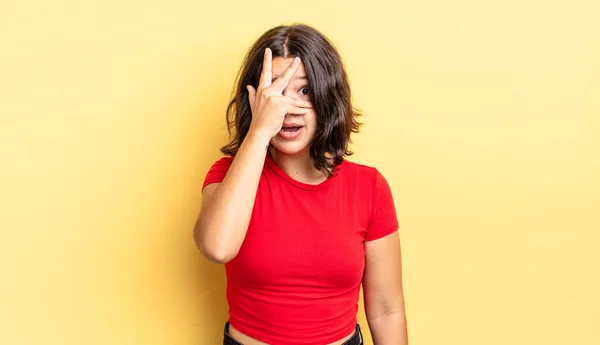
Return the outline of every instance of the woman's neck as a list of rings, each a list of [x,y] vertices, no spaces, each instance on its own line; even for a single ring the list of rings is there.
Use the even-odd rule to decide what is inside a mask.
[[[275,148],[271,148],[271,155],[275,164],[289,176],[297,181],[308,184],[319,184],[327,179],[326,175],[321,171],[315,168],[310,158],[308,149],[294,155],[290,155],[282,153]]]

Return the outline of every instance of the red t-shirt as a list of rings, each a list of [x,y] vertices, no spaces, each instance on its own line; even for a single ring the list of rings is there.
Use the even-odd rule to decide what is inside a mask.
[[[392,233],[399,228],[390,187],[383,176],[374,168],[346,161],[336,168],[332,177],[317,185],[307,184],[294,180],[275,164],[271,156],[267,154],[258,187],[255,203],[246,236],[237,256],[225,265],[227,277],[227,295],[231,325],[246,335],[272,345],[325,344],[341,339],[354,331],[357,319],[359,292],[365,266],[365,242],[377,239]],[[233,159],[225,156],[215,163],[207,174],[203,186],[223,180]]]

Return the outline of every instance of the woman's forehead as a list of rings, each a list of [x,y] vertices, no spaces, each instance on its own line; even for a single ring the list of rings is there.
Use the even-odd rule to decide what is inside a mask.
[[[294,57],[282,58],[284,57],[275,57],[272,61],[272,76],[274,80],[284,73],[287,68],[292,64]],[[305,69],[302,61],[295,74],[293,80],[301,76],[305,76]]]

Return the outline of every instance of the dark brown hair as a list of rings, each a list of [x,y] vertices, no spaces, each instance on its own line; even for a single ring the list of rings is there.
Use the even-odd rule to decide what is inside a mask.
[[[340,164],[344,157],[352,154],[348,147],[351,133],[358,133],[360,124],[355,118],[361,114],[351,105],[351,93],[347,76],[341,59],[333,44],[318,30],[303,24],[296,24],[287,26],[277,26],[267,31],[255,42],[246,55],[235,84],[233,98],[227,108],[227,122],[231,141],[220,150],[227,155],[235,155],[248,132],[252,117],[246,85],[251,85],[257,89],[262,69],[264,52],[267,47],[271,49],[273,57],[300,57],[304,65],[311,94],[311,102],[317,118],[317,129],[309,150],[311,160],[315,167],[330,176],[334,167]]]

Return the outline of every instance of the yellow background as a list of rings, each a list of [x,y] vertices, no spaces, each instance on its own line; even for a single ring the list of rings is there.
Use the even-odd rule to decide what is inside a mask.
[[[600,9],[599,1],[547,0],[477,1],[473,0],[389,1],[205,1],[179,0],[1,1],[0,14],[0,344],[218,344],[227,315],[223,266],[208,263],[194,246],[191,232],[200,206],[201,182],[226,140],[224,112],[243,53],[262,32],[280,23],[305,22],[319,28],[336,43],[347,65],[356,104],[365,112],[363,133],[356,135],[352,160],[379,167],[392,186],[401,223],[406,297],[411,344],[462,345],[599,344],[600,188]],[[361,309],[360,323],[367,326]]]

